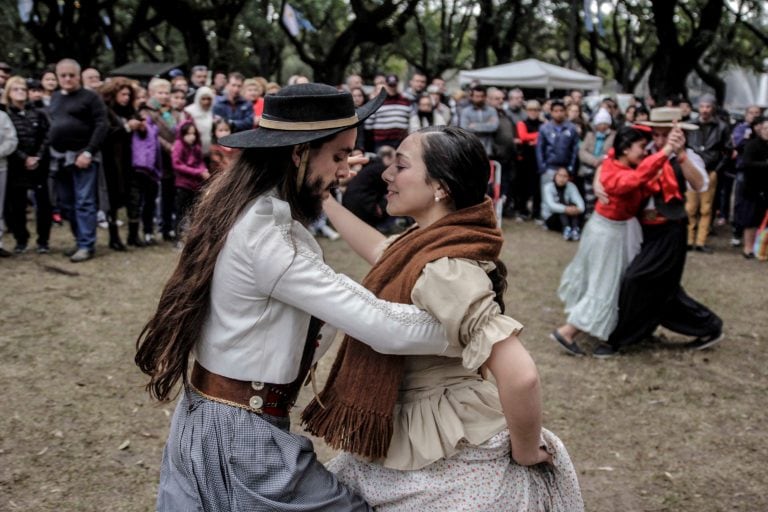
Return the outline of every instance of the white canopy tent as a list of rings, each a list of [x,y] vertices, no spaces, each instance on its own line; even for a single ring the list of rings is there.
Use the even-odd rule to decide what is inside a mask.
[[[576,89],[597,90],[601,89],[603,82],[602,78],[550,64],[534,59],[528,59],[520,61],[474,70],[460,72],[459,80],[462,85],[476,80],[482,85],[508,87],[538,88],[547,90],[547,96],[554,89]]]

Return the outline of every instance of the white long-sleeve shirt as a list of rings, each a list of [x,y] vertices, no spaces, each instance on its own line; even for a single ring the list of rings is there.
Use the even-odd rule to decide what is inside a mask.
[[[310,318],[314,316],[344,331],[382,353],[407,355],[440,354],[447,348],[448,342],[443,327],[435,318],[412,305],[395,304],[377,299],[372,293],[348,277],[337,273],[323,262],[321,249],[309,232],[291,217],[290,206],[271,194],[259,197],[245,210],[229,233],[215,266],[210,298],[210,313],[194,352],[199,363],[210,371],[233,379],[258,381],[278,384],[292,382],[297,377]],[[316,354],[316,360],[330,345],[334,336],[324,334]]]

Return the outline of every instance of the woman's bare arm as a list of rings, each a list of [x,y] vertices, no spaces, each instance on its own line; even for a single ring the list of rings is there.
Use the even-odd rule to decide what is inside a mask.
[[[511,336],[494,345],[490,356],[485,365],[493,374],[497,383],[501,405],[507,421],[512,447],[512,458],[519,464],[527,466],[543,462],[551,462],[551,457],[540,445],[542,422],[542,412],[540,382],[535,363],[516,336]]]
[[[378,260],[386,237],[378,231],[367,224],[331,197],[324,201],[323,206],[324,210],[334,227],[355,252],[372,265]]]

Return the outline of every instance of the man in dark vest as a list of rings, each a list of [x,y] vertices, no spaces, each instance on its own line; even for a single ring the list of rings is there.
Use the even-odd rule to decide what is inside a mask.
[[[700,193],[706,191],[709,183],[704,162],[694,151],[689,149],[666,162],[660,176],[650,184],[655,191],[639,215],[643,233],[643,244],[641,250],[627,269],[621,284],[618,324],[606,344],[598,346],[593,355],[602,358],[615,356],[620,349],[637,343],[649,337],[660,326],[684,335],[697,337],[686,347],[697,350],[708,348],[722,340],[722,320],[713,312],[687,295],[680,284],[684,269],[687,249],[687,214],[685,208],[685,193],[689,189]],[[658,108],[651,111],[650,121],[640,123],[652,128],[653,139],[648,148],[651,154],[665,145],[669,133],[675,125],[685,130],[696,130],[696,125],[678,122],[682,114],[679,108]]]

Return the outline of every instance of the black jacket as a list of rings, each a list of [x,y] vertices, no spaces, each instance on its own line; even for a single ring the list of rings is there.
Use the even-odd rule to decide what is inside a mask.
[[[9,182],[16,186],[31,186],[45,181],[48,173],[48,134],[49,124],[47,116],[40,110],[28,105],[25,109],[21,110],[9,104],[6,110],[17,132],[18,142],[17,148],[8,158]],[[26,157],[40,157],[40,162],[37,168],[31,171],[26,169],[25,163]]]
[[[513,163],[516,157],[516,153],[514,140],[516,136],[516,131],[514,123],[508,115],[502,110],[497,110],[499,121],[499,125],[492,141],[492,158],[500,162],[504,166],[508,165]]]
[[[688,147],[695,151],[704,161],[705,165],[707,171],[720,171],[729,160],[731,155],[732,147],[729,128],[723,121],[713,118],[709,123],[703,123],[700,119],[694,123],[699,125],[699,130],[691,131],[687,131],[687,143]]]
[[[753,200],[768,200],[768,142],[759,137],[748,141],[744,148],[743,159],[744,181],[744,186],[743,193],[746,198]]]

